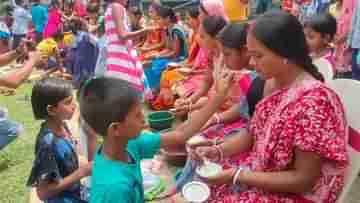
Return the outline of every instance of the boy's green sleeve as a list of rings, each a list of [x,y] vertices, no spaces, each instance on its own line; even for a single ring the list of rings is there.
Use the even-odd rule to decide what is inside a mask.
[[[137,141],[138,141],[139,148],[141,159],[149,159],[153,158],[155,154],[159,151],[160,147],[160,133],[142,133],[139,137]]]

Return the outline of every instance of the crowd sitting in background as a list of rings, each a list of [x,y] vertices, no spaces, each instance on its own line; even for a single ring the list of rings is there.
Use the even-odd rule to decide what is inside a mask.
[[[176,180],[176,191],[180,192],[185,184],[196,179],[195,168],[205,160],[217,161],[224,169],[221,174],[207,180],[211,193],[208,202],[297,202],[301,203],[318,202],[335,203],[344,185],[345,170],[350,165],[346,149],[347,125],[342,104],[336,94],[324,84],[324,78],[312,61],[320,59],[328,60],[331,65],[334,78],[360,79],[360,20],[360,4],[355,0],[239,0],[201,0],[198,5],[180,12],[153,0],[148,7],[129,7],[127,0],[106,0],[104,9],[101,1],[93,0],[86,3],[80,0],[51,0],[48,4],[40,0],[32,0],[29,6],[22,0],[11,0],[12,9],[7,15],[8,20],[0,23],[0,66],[13,62],[25,64],[9,76],[0,77],[0,86],[15,88],[25,81],[35,68],[44,74],[33,87],[31,101],[35,119],[43,120],[36,142],[35,159],[27,185],[36,188],[39,198],[47,203],[96,203],[126,202],[139,203],[144,201],[140,160],[151,158],[162,148],[188,153],[186,164]],[[142,110],[145,102],[151,110],[171,110],[176,117],[185,121],[171,132],[161,133],[144,133],[145,122]],[[87,160],[78,155],[76,141],[64,121],[72,117],[77,107],[72,89],[77,90],[80,113],[80,126],[85,133]],[[19,125],[7,119],[5,110],[0,110],[0,150],[19,134]],[[205,141],[195,146],[186,142],[196,135]],[[91,190],[82,184],[80,180],[91,175]],[[103,138],[103,143],[97,148],[97,134]]]

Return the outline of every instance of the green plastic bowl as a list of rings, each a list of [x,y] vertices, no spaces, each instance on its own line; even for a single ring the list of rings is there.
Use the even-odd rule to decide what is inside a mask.
[[[157,111],[155,112],[149,113],[147,117],[148,122],[151,128],[155,130],[162,130],[171,128],[174,120],[175,118],[173,114],[171,112],[167,111]]]

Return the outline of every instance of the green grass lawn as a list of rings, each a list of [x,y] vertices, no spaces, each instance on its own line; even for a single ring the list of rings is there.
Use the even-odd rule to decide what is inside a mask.
[[[25,100],[23,99],[26,95],[30,98],[32,85],[30,84],[25,84],[16,91],[16,95],[12,96],[0,96],[0,106],[6,107],[9,112],[9,116],[12,120],[16,121],[24,126],[24,132],[20,137],[0,152],[0,203],[27,203],[29,194],[29,188],[26,187],[26,182],[30,172],[34,155],[34,146],[36,135],[39,129],[39,122],[34,120],[33,118],[30,100],[31,99]]]

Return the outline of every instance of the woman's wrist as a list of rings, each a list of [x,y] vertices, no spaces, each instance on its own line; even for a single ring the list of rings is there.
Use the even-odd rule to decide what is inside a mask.
[[[246,185],[246,176],[249,172],[249,168],[241,166],[236,170],[236,171],[233,177],[233,185],[247,186]]]

